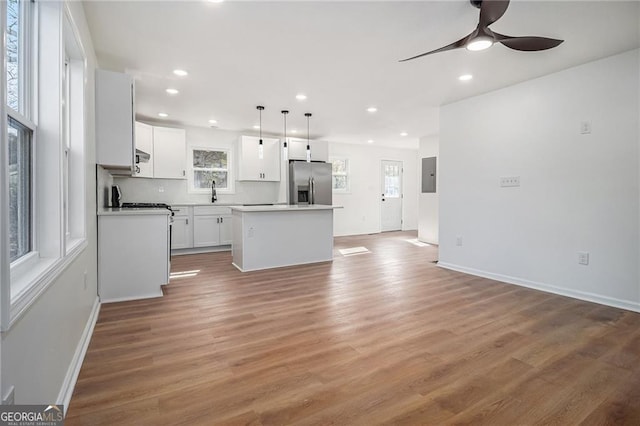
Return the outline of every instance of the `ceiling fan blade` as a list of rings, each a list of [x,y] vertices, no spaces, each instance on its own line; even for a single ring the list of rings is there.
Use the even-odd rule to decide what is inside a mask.
[[[509,6],[510,0],[482,0],[480,8],[480,12],[479,27],[486,27],[490,25],[495,22],[503,16]]]
[[[494,32],[494,36],[496,41],[501,43],[507,47],[515,50],[526,51],[539,51],[553,48],[561,44],[565,40],[561,40],[543,37],[532,36],[518,37],[512,37],[499,34]]]
[[[448,45],[435,50],[430,51],[419,55],[401,60],[398,62],[403,62],[411,60],[432,54],[460,48],[464,46],[471,35],[470,34],[457,41],[452,43]]]

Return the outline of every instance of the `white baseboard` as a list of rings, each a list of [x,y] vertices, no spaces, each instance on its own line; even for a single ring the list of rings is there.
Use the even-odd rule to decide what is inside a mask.
[[[156,298],[163,297],[164,294],[161,287],[163,287],[171,283],[166,283],[168,284],[161,285],[158,291],[153,293],[147,294],[123,297],[117,298],[101,299],[101,303],[111,303],[131,301],[138,300]]]
[[[623,309],[636,312],[640,312],[640,303],[633,301],[619,299],[588,292],[584,292],[548,284],[531,281],[519,278],[489,272],[461,266],[444,262],[438,262],[438,266],[448,269],[477,276],[525,287],[582,300]]]
[[[94,328],[97,321],[100,308],[100,302],[98,297],[96,297],[91,312],[80,340],[76,348],[73,358],[65,376],[64,380],[55,404],[63,404],[66,416],[66,414],[81,367],[87,350],[89,345]]]

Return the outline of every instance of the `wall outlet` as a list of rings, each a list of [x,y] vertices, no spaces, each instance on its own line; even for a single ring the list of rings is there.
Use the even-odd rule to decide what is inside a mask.
[[[500,180],[500,186],[503,187],[519,187],[520,185],[520,176],[512,176],[508,177],[501,177]]]
[[[580,124],[580,133],[583,134],[590,134],[591,132],[591,122],[589,121],[582,121]]]
[[[2,405],[15,405],[15,388],[12,384],[8,391],[2,399]]]
[[[164,187],[161,186],[159,187],[158,188],[159,193],[163,193],[164,191]]]
[[[459,237],[456,237],[456,246],[461,246],[463,245],[463,241],[461,236],[457,236]]]
[[[588,265],[589,263],[589,253],[587,252],[578,252],[578,264],[583,265]]]

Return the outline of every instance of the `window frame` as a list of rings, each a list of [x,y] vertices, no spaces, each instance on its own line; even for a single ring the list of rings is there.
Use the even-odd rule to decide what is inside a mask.
[[[235,194],[235,185],[233,155],[232,149],[223,147],[195,145],[188,147],[188,163],[187,167],[188,171],[188,192],[195,194],[211,194],[211,188],[195,188],[194,172],[198,170],[225,171],[227,172],[227,180],[228,184],[227,188],[220,188],[216,187],[216,194]],[[227,153],[227,165],[226,169],[218,168],[206,169],[208,168],[197,168],[193,166],[194,155],[194,151],[214,151]]]
[[[329,161],[332,165],[332,192],[340,194],[346,194],[350,193],[351,175],[350,168],[350,160],[346,157],[334,156],[336,157],[330,157]],[[333,182],[333,176],[344,176],[346,179],[346,188],[342,189],[334,187]],[[333,170],[333,161],[343,161],[345,164],[345,172],[341,172],[335,173]]]
[[[37,152],[36,148],[37,134],[37,127],[34,119],[37,103],[34,98],[37,75],[34,64],[38,64],[36,58],[37,50],[37,36],[36,8],[34,1],[20,1],[20,23],[19,36],[22,40],[19,44],[19,81],[23,83],[18,85],[19,95],[22,99],[22,103],[18,102],[18,111],[8,105],[7,92],[6,67],[3,71],[3,84],[5,95],[3,105],[5,109],[2,132],[6,135],[9,128],[9,117],[30,131],[30,178],[29,187],[30,209],[30,251],[9,263],[10,276],[20,275],[33,266],[38,258],[38,232],[36,224],[37,212],[36,186],[37,174]],[[2,20],[3,24],[2,30],[6,32],[7,2],[3,2]],[[2,56],[6,58],[6,43],[3,52]]]
[[[79,31],[68,2],[37,2],[33,0],[26,0],[29,10],[29,26],[24,25],[24,31],[30,39],[22,45],[29,46],[28,56],[29,64],[24,72],[29,77],[27,110],[25,115],[7,106],[6,59],[2,63],[3,82],[0,86],[3,101],[0,107],[0,131],[7,133],[9,116],[32,130],[32,185],[31,189],[33,250],[10,264],[9,260],[8,197],[8,168],[7,148],[0,150],[0,175],[4,178],[0,189],[0,327],[3,332],[9,330],[76,258],[83,253],[88,246],[86,235],[86,218],[88,213],[86,203],[86,161],[85,157],[86,129],[86,116],[85,105],[88,85],[92,85],[92,78],[88,74],[86,57]],[[65,235],[63,186],[64,182],[64,154],[65,146],[62,123],[63,114],[60,103],[62,95],[62,74],[65,68],[61,65],[65,52],[64,36],[68,35],[66,27],[70,28],[82,53],[82,89],[75,98],[82,104],[77,109],[81,111],[82,125],[78,129],[70,128],[72,132],[77,132],[81,155],[73,166],[78,168],[79,186],[70,190],[70,196],[79,187],[77,214],[81,221],[77,227],[82,237],[68,241]],[[6,31],[6,6],[0,6],[1,31]],[[0,53],[6,58],[6,44],[1,44]]]

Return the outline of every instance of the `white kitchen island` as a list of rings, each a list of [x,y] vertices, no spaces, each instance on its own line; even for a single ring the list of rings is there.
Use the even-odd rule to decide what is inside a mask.
[[[233,241],[232,246],[233,264],[242,272],[302,264],[330,261],[333,259],[333,211],[337,206],[315,205],[232,206],[233,224]]]

